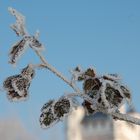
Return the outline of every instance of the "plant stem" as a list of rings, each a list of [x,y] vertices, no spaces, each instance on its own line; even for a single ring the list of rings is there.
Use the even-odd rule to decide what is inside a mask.
[[[35,51],[37,55],[38,57],[39,55],[40,60],[43,62],[44,66],[45,67],[55,74],[56,75],[65,82],[71,87],[75,90],[74,91],[78,92],[79,94],[80,90],[77,88],[79,87],[77,87],[70,81],[58,71],[52,66],[51,66],[40,52],[40,51],[35,50]]]
[[[140,125],[140,119],[133,117],[131,117],[131,116],[127,114],[117,113],[113,113],[108,115],[111,115],[118,119],[119,120],[125,121],[138,125]]]

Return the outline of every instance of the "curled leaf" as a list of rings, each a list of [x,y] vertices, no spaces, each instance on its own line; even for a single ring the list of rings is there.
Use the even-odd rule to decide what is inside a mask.
[[[21,74],[22,76],[30,80],[34,78],[35,74],[35,71],[32,64],[29,64],[28,66],[22,69]]]
[[[4,88],[7,92],[7,96],[10,101],[16,101],[23,100],[27,99],[30,85],[31,81],[33,77],[32,76],[34,72],[33,68],[32,71],[30,66],[28,66],[22,70],[21,74],[8,77],[3,83],[3,86]]]
[[[35,36],[31,36],[29,42],[29,46],[34,49],[37,50],[44,50],[45,49],[43,45],[42,46],[42,42],[41,44],[40,42]]]
[[[14,45],[13,46],[9,54],[10,58],[10,61],[8,61],[12,64],[16,64],[17,61],[20,57],[25,51],[27,47],[27,43],[25,39],[22,39],[22,40],[18,42]]]
[[[7,96],[10,101],[14,101],[25,100],[27,98],[28,94],[28,89],[30,85],[30,81],[29,80],[24,78],[20,75],[14,75],[16,76],[11,76],[6,79],[3,84],[4,87],[7,92]]]

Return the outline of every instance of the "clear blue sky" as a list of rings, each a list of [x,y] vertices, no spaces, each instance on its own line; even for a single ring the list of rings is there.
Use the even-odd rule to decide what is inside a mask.
[[[140,112],[140,52],[140,1],[138,0],[84,0],[36,0],[1,0],[0,3],[0,73],[0,84],[8,76],[18,73],[27,63],[38,63],[39,59],[35,55],[30,48],[23,56],[20,60],[16,69],[7,63],[8,61],[8,52],[12,44],[19,40],[19,39],[9,27],[10,24],[15,22],[15,19],[7,11],[8,6],[11,6],[22,12],[26,17],[27,27],[31,35],[35,33],[36,29],[40,29],[40,40],[46,47],[44,54],[47,60],[60,71],[65,75],[70,78],[69,70],[78,65],[80,65],[84,68],[90,66],[94,66],[98,74],[109,73],[117,73],[121,75],[124,83],[126,83],[131,89],[133,97],[133,102],[138,112]],[[40,109],[45,102],[52,98],[57,98],[67,91],[72,91],[65,83],[46,70],[37,70],[35,79],[33,81],[30,90],[30,97],[28,101],[20,103],[9,103],[4,93],[0,93],[0,119],[6,116],[15,115],[19,117],[29,131],[37,135],[43,140],[47,139],[51,140],[51,131],[59,134],[58,139],[62,140],[63,134],[58,132],[64,129],[62,127],[63,123],[59,124],[50,130],[44,131],[39,128],[38,118],[40,114]]]

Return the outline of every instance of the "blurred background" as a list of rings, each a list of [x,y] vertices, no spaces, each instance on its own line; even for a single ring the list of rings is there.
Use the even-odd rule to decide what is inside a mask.
[[[19,61],[17,66],[15,68],[8,64],[9,57],[7,56],[12,45],[21,39],[10,29],[9,25],[15,22],[15,18],[8,13],[7,8],[10,6],[16,9],[25,15],[27,28],[30,34],[34,34],[38,28],[40,31],[40,41],[45,45],[46,49],[43,53],[49,63],[55,67],[67,77],[70,79],[71,77],[69,70],[74,68],[78,65],[85,69],[89,67],[95,68],[97,74],[113,73],[117,73],[121,75],[123,81],[130,89],[132,91],[133,103],[137,112],[140,112],[140,107],[139,103],[140,97],[140,61],[140,7],[140,0],[119,0],[115,1],[109,0],[70,0],[72,1],[64,0],[40,0],[29,0],[20,1],[18,0],[0,0],[0,84],[2,87],[3,80],[7,77],[19,73],[21,69],[29,63],[40,63],[39,59],[31,49],[28,49]],[[47,140],[67,140],[67,122],[61,122],[47,130],[41,130],[39,123],[40,109],[44,103],[45,103],[50,99],[57,99],[66,92],[74,92],[71,88],[53,74],[47,70],[37,70],[36,75],[30,87],[30,98],[25,102],[13,103],[9,102],[4,91],[0,91],[0,139],[5,140]]]

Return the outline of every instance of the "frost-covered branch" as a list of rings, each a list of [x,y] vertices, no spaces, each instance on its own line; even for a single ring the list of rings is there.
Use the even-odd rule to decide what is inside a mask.
[[[63,96],[57,100],[51,100],[45,104],[41,110],[40,123],[43,128],[48,128],[52,125],[61,120],[66,116],[68,116],[71,112],[78,105],[82,106],[85,110],[87,114],[93,114],[97,112],[101,112],[109,115],[119,120],[127,121],[135,124],[140,125],[140,119],[135,118],[127,115],[128,114],[122,114],[118,112],[119,108],[126,102],[131,103],[131,92],[126,86],[121,83],[120,77],[116,74],[108,74],[100,76],[96,74],[95,70],[93,68],[89,68],[83,71],[80,67],[77,67],[71,71],[72,77],[70,81],[61,73],[57,69],[50,65],[43,55],[41,51],[45,49],[42,43],[38,40],[39,34],[38,30],[35,35],[30,35],[25,27],[25,17],[20,13],[12,8],[8,8],[11,14],[16,17],[16,23],[10,27],[15,31],[17,35],[23,37],[20,41],[14,44],[10,52],[10,64],[16,64],[18,59],[25,51],[29,47],[33,49],[41,61],[41,64],[37,65],[29,65],[22,70],[20,74],[8,77],[4,82],[4,87],[7,92],[8,98],[13,101],[20,99],[24,99],[27,97],[30,84],[34,76],[35,68],[40,67],[45,68],[49,70],[71,87],[72,87],[75,93],[70,94]],[[82,99],[82,103],[76,103],[75,97],[79,97]],[[82,89],[78,89],[77,82],[82,82]]]
[[[43,64],[44,62],[44,67],[46,67],[48,69],[61,79],[70,86],[77,92],[81,92],[80,91],[77,87],[76,85],[75,85],[64,76],[57,70],[55,69],[57,68],[55,68],[47,62],[45,58],[39,51],[35,50],[35,51],[37,55],[40,59],[42,62]]]
[[[133,117],[127,114],[117,113],[111,113],[113,114],[109,114],[111,115],[119,120],[127,121],[128,122],[138,125],[140,125],[140,119]]]
[[[18,36],[21,36],[28,35],[28,33],[25,27],[25,17],[16,10],[14,8],[10,7],[9,6],[8,10],[14,17],[15,15],[16,21],[16,23],[11,25],[10,27],[15,31]]]
[[[108,110],[103,109],[105,108],[99,108],[98,106],[98,108],[94,106],[92,106],[92,109],[97,111],[95,112],[101,112],[105,114],[109,115],[118,120],[130,122],[129,123],[137,124],[135,125],[140,125],[140,119],[133,117],[128,114],[124,114],[117,112],[108,112]],[[88,96],[87,96],[83,93],[71,93],[65,96],[69,97],[67,98],[77,97],[75,96],[80,97],[81,97],[85,99],[86,100],[87,100],[92,104],[93,104],[93,100]]]

